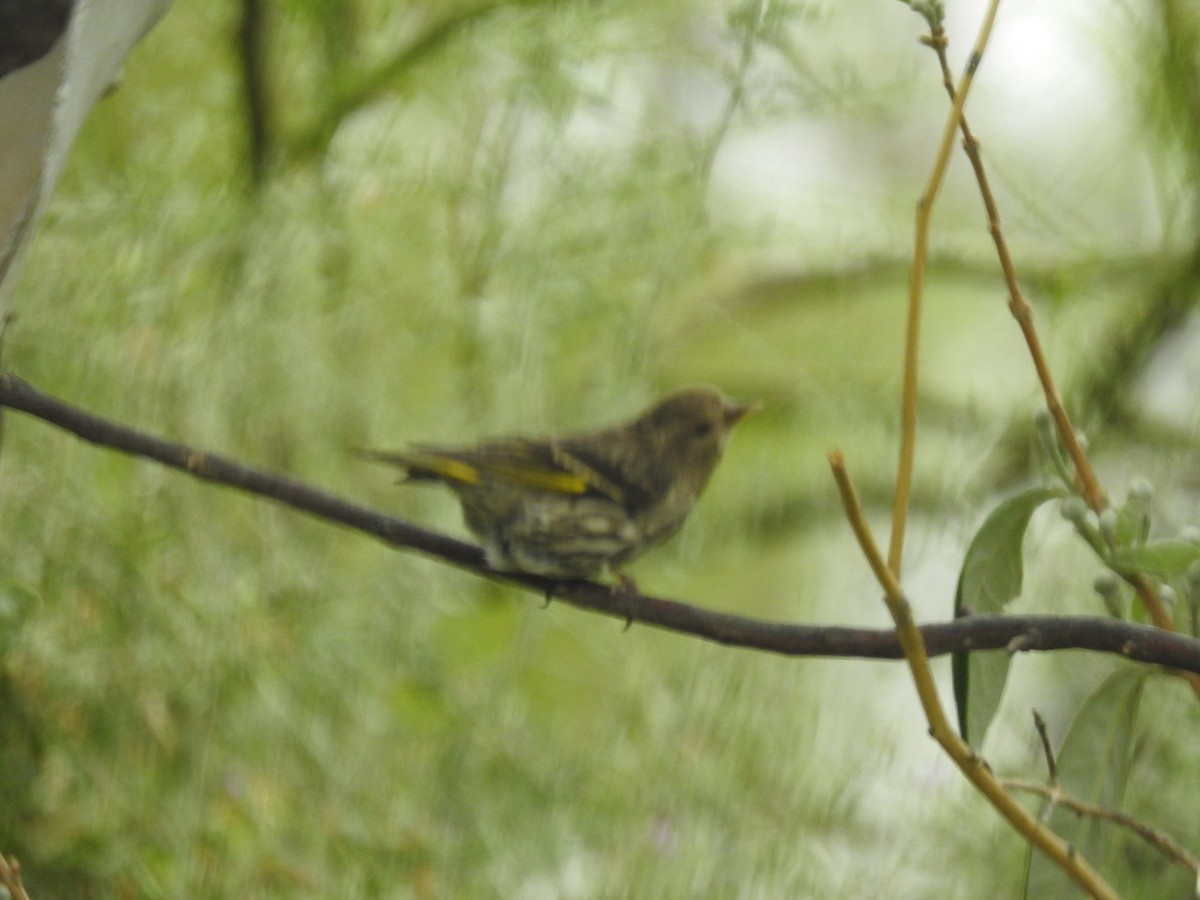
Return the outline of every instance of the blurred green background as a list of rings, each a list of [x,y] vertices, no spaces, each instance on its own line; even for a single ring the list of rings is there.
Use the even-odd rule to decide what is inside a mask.
[[[626,417],[674,385],[705,380],[765,407],[741,428],[684,533],[631,569],[646,591],[750,615],[813,623],[884,625],[888,619],[842,520],[823,454],[840,446],[884,536],[897,439],[899,363],[913,216],[947,107],[932,53],[917,44],[922,22],[901,4],[542,2],[473,5],[292,0],[265,4],[251,56],[239,40],[248,3],[179,1],[129,59],[121,86],[91,116],[15,291],[4,364],[38,386],[98,414],[302,480],[457,535],[464,533],[449,493],[393,487],[388,474],[347,457],[347,448],[598,425]],[[610,621],[479,579],[268,504],[85,444],[32,419],[7,413],[0,473],[1,849],[21,856],[35,897],[977,897],[1013,880],[1021,845],[937,754],[901,664],[772,658]],[[1076,2],[1045,12],[1015,0],[1005,8],[969,114],[986,148],[1010,237],[1056,371],[1116,494],[1136,470],[1158,481],[1168,529],[1195,511],[1195,336],[1174,351],[1186,379],[1179,403],[1143,372],[1167,341],[1185,341],[1195,290],[1198,203],[1196,15],[1164,0],[1095,12]],[[957,158],[936,216],[927,304],[916,503],[907,584],[922,619],[947,619],[964,544],[994,497],[1036,477],[1029,420],[1040,393],[1011,318],[968,167]],[[1094,566],[1050,514],[1040,522],[1028,608],[1103,614],[1089,587]],[[1025,708],[1003,747],[1008,763],[1042,774]],[[974,36],[977,4],[951,4],[952,57],[960,62]],[[1073,662],[1021,660],[1045,684]]]

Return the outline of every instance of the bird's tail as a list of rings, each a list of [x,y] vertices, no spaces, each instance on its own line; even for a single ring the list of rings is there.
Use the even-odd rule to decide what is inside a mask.
[[[477,468],[448,454],[428,449],[416,449],[398,452],[386,452],[352,447],[352,453],[361,458],[399,468],[404,473],[401,482],[420,481],[442,481],[452,485],[459,484],[473,485],[479,483],[481,475]]]
[[[398,468],[402,471],[401,483],[421,477],[413,472],[414,468],[413,462],[409,456],[402,452],[388,452],[356,447],[352,447],[349,452],[357,458]]]

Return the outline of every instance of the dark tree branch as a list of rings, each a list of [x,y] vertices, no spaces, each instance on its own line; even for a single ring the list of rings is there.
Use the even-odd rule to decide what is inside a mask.
[[[352,83],[343,85],[332,93],[312,123],[293,140],[294,155],[304,158],[324,153],[338,127],[347,117],[395,88],[408,73],[451,41],[490,16],[514,9],[538,5],[553,0],[484,0],[476,5],[456,10],[429,25],[406,46],[389,59],[370,70],[354,77]]]
[[[265,0],[242,0],[240,25],[238,35],[238,57],[241,69],[243,98],[245,106],[249,161],[251,181],[255,188],[261,187],[266,178],[268,162],[273,150],[274,133],[269,92],[268,59],[269,38],[266,17]]]
[[[767,621],[707,610],[678,601],[619,591],[587,581],[562,581],[489,569],[478,547],[351,503],[288,478],[273,475],[114,423],[48,396],[13,374],[0,374],[0,406],[28,413],[92,443],[151,459],[199,478],[266,497],[321,518],[367,533],[395,546],[415,550],[477,574],[521,586],[578,607],[727,645],[787,655],[900,659],[902,655],[894,630],[800,625]],[[976,616],[920,627],[930,656],[982,650],[1037,651],[1080,649],[1117,654],[1139,662],[1200,673],[1200,641],[1164,630],[1098,617],[1015,616]]]

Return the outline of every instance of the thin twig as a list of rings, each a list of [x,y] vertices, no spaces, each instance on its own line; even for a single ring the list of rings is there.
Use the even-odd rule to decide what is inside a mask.
[[[1048,769],[1048,783],[1052,786],[1058,785],[1058,777],[1057,764],[1048,733],[1046,723],[1039,711],[1035,709],[1032,713],[1036,730],[1042,746]]]
[[[418,64],[428,59],[454,39],[466,33],[490,16],[537,5],[547,0],[483,0],[477,4],[456,9],[426,28],[393,56],[368,71],[357,73],[353,79],[331,91],[312,120],[292,141],[291,153],[303,160],[324,153],[339,126],[355,112],[389,92],[395,91]]]
[[[993,239],[1009,296],[1009,307],[1021,330],[1025,340],[1050,412],[1056,424],[1060,437],[1075,467],[1082,492],[1090,507],[1099,512],[1107,506],[1107,497],[1078,439],[1078,435],[1064,407],[1032,319],[1032,309],[1021,289],[1015,266],[1003,233],[999,211],[980,153],[981,146],[964,116],[959,121],[963,147],[974,172],[987,215],[989,233]],[[943,84],[952,102],[957,108],[961,108],[948,64],[944,35],[935,32],[926,43],[936,52],[943,78]]]
[[[917,204],[913,261],[910,275],[902,383],[901,420],[901,442],[893,503],[888,558],[889,569],[899,577],[902,565],[903,548],[915,461],[920,335],[924,278],[928,260],[928,241],[932,209],[944,177],[967,96],[988,41],[1000,0],[991,0],[969,63],[953,96],[952,108],[945,124],[937,155],[926,186]]]
[[[1039,737],[1048,769],[1048,784],[1053,791],[1053,795],[1048,800],[1039,817],[1043,823],[1048,823],[1056,807],[1061,790],[1058,781],[1057,763],[1049,737],[1046,724],[1039,712],[1035,708],[1032,712],[1036,731]]]
[[[198,478],[262,497],[375,537],[395,547],[420,552],[467,571],[565,601],[577,607],[726,645],[787,655],[899,659],[903,654],[894,629],[862,629],[772,622],[708,610],[670,599],[612,590],[608,586],[584,581],[556,581],[531,575],[499,572],[488,567],[481,548],[331,495],[299,481],[258,470],[213,453],[196,450],[102,418],[43,393],[15,375],[0,373],[0,405],[29,414],[95,444],[149,459]],[[974,616],[921,627],[927,653],[932,655],[1019,647],[1022,652],[1080,649],[1116,654],[1134,661],[1200,673],[1200,640],[1106,617],[1016,616]]]
[[[702,180],[707,182],[718,152],[733,122],[734,117],[742,104],[745,93],[746,81],[756,45],[761,35],[767,11],[767,0],[752,0],[757,6],[752,15],[752,21],[746,22],[739,49],[738,59],[731,81],[729,95],[713,130],[706,140],[702,150],[699,168]],[[750,19],[750,2],[733,15],[746,14]]]
[[[1172,615],[1160,598],[1156,589],[1151,581],[1142,573],[1117,573],[1134,588],[1140,600],[1156,626],[1168,630],[1175,630],[1175,623]],[[1196,691],[1200,696],[1200,688]],[[1199,687],[1193,683],[1194,688]]]
[[[1079,815],[1112,822],[1133,832],[1172,861],[1189,869],[1194,876],[1200,876],[1200,859],[1164,832],[1123,812],[1085,801],[1066,793],[1060,787],[1022,779],[1002,779],[1003,785],[1010,790],[1032,793],[1045,798],[1052,804],[1069,809]]]
[[[12,900],[29,900],[29,896],[23,886],[21,878],[21,867],[19,862],[15,857],[9,860],[0,852],[0,885],[6,889]]]
[[[1096,898],[1117,898],[1115,892],[1082,856],[1056,834],[1035,818],[1004,788],[984,759],[967,744],[952,727],[940,702],[921,633],[913,621],[911,607],[902,592],[895,574],[885,563],[870,531],[841,454],[835,451],[829,455],[829,461],[842,499],[844,510],[867,561],[884,591],[885,601],[892,616],[932,736],[967,778],[1030,844],[1044,853],[1083,889]]]
[[[923,708],[933,730],[951,730],[940,703],[930,668],[923,638],[913,619],[910,605],[904,596],[897,576],[884,559],[870,531],[841,453],[835,450],[828,457],[841,497],[844,510],[861,548],[878,582],[884,590],[884,598],[895,625],[899,641],[911,670]]]
[[[1200,860],[1165,833],[1125,813],[1081,800],[1064,791],[1059,783],[1057,764],[1048,735],[1045,721],[1037,710],[1033,710],[1032,715],[1048,766],[1048,783],[1044,785],[1023,779],[1001,779],[1008,790],[1019,790],[1038,794],[1048,801],[1041,817],[1043,821],[1048,821],[1055,808],[1063,806],[1078,814],[1111,821],[1133,831],[1173,861],[1185,866],[1195,875],[1200,874]]]
[[[1033,321],[1032,307],[1024,296],[1002,227],[1000,214],[981,156],[980,145],[964,116],[958,116],[963,148],[974,172],[987,215],[988,229],[993,239],[1009,296],[1009,308],[1023,335],[1047,404],[1060,438],[1075,468],[1078,489],[1090,507],[1098,513],[1108,506],[1108,497],[1099,481],[1063,404]],[[1121,577],[1134,588],[1155,625],[1166,630],[1175,630],[1173,617],[1162,601],[1150,580],[1143,575],[1121,573]],[[935,27],[925,43],[934,50],[938,59],[944,86],[956,110],[962,111],[962,89],[954,86],[946,53],[946,40],[940,28]],[[1200,679],[1188,678],[1193,691],[1200,697]]]

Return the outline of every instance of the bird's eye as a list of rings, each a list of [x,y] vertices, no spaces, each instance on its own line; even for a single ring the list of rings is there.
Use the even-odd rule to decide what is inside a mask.
[[[707,421],[698,423],[694,427],[694,434],[696,437],[703,438],[709,436],[713,431],[713,424]]]

